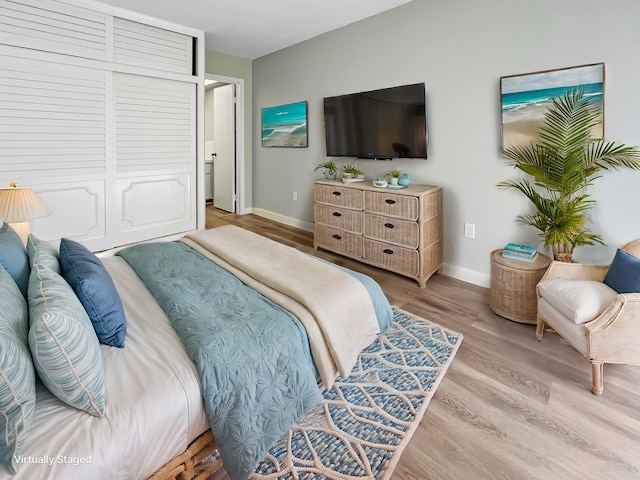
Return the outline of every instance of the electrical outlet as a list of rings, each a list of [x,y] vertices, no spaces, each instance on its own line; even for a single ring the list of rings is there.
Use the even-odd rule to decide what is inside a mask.
[[[292,199],[293,201],[297,201],[297,191],[292,191]]]
[[[464,236],[467,238],[475,239],[475,224],[465,223],[464,226]]]

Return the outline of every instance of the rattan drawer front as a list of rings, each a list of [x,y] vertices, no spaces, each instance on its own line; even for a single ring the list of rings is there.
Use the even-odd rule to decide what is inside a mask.
[[[362,235],[350,233],[343,230],[316,224],[314,232],[314,245],[326,248],[335,252],[344,254],[348,256],[361,258],[363,255],[363,239]]]
[[[391,270],[401,273],[405,273],[414,276],[419,275],[419,254],[417,250],[393,245],[365,238],[364,243],[364,258],[371,263],[382,265]]]
[[[362,210],[363,206],[363,193],[361,190],[351,188],[316,184],[314,190],[314,198],[315,202],[328,204]]]
[[[320,204],[316,204],[314,215],[315,222],[328,225],[354,233],[362,234],[363,229],[363,212],[344,208]]]
[[[419,227],[418,223],[394,218],[366,213],[365,216],[365,222],[364,233],[366,237],[412,248],[418,248],[419,244]]]
[[[417,197],[391,194],[386,192],[382,193],[367,191],[365,193],[365,210],[376,213],[414,221],[418,219],[419,205],[419,201]]]

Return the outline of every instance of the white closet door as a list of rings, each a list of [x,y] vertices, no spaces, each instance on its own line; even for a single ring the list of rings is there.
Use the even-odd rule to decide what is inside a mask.
[[[168,235],[196,228],[195,182],[196,174],[195,84],[163,79],[122,74],[114,74],[115,94],[115,160],[117,217],[115,221],[115,235],[126,243],[159,236]]]
[[[193,75],[193,37],[147,25],[142,24],[116,17],[114,21],[114,62],[137,66],[188,75]]]
[[[0,44],[22,47],[41,51],[101,60],[110,60],[108,41],[112,18],[104,14],[53,0],[0,0]]]
[[[110,74],[106,72],[4,55],[0,55],[0,186],[5,187],[10,181],[33,187],[53,209],[53,216],[32,222],[33,233],[45,239],[53,239],[71,235],[88,244],[105,238],[105,181],[107,168],[106,151],[106,113],[105,98]]]

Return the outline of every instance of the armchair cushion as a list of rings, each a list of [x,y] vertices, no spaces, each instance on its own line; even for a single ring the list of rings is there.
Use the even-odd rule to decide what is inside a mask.
[[[549,279],[541,281],[538,285],[538,290],[541,297],[566,317],[577,324],[581,324],[591,321],[601,314],[613,301],[617,295],[616,291],[604,283],[590,280]]]
[[[618,249],[611,265],[604,279],[604,283],[612,288],[619,293],[640,293],[640,260],[622,249]]]

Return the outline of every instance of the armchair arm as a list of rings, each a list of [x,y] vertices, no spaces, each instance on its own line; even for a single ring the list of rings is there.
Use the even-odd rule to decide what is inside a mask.
[[[611,305],[597,318],[585,325],[587,329],[588,343],[588,352],[591,360],[601,361],[611,363],[623,363],[640,364],[640,293],[633,293],[629,294],[619,294]]]

